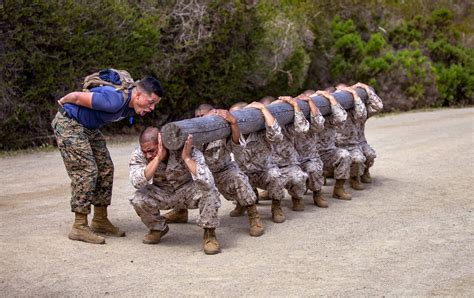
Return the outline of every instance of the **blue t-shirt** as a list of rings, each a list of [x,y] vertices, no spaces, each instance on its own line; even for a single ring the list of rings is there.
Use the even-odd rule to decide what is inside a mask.
[[[134,109],[127,107],[130,100],[131,93],[129,93],[129,99],[125,102],[123,98],[122,92],[114,90],[116,89],[107,85],[102,87],[96,87],[91,89],[92,95],[92,109],[72,104],[64,104],[64,109],[70,117],[74,119],[88,129],[97,129],[108,123],[119,121],[134,115]]]

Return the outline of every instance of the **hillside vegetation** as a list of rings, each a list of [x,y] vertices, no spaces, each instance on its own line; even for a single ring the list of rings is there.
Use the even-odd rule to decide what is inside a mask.
[[[82,79],[88,74],[104,68],[128,69],[136,80],[149,73],[159,77],[165,91],[165,96],[155,112],[142,119],[137,117],[132,124],[125,121],[106,127],[108,133],[134,131],[147,124],[160,125],[166,122],[189,117],[193,108],[204,101],[224,108],[237,101],[252,101],[266,95],[295,95],[306,88],[320,89],[342,82],[351,84],[360,81],[371,84],[384,101],[386,111],[431,107],[471,105],[474,98],[474,67],[473,10],[471,1],[254,1],[172,1],[89,1],[3,1],[0,5],[0,66],[0,149],[7,150],[53,143],[50,122],[57,110],[56,100],[68,92],[80,89]]]

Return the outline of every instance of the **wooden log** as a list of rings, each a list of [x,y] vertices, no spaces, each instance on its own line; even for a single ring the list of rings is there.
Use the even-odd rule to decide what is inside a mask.
[[[186,139],[190,133],[193,137],[193,144],[198,145],[225,138],[227,138],[231,133],[229,124],[225,120],[218,116],[208,116],[183,120],[166,124],[161,130],[162,138],[165,147],[171,150],[178,150],[183,146]],[[260,110],[249,108],[231,112],[236,119],[242,134],[246,134],[266,128],[264,120]],[[288,104],[282,103],[267,106],[268,109],[277,120],[280,125],[285,125],[293,121],[294,115],[293,108]],[[341,105],[347,110],[353,107],[353,99],[351,94],[344,91],[331,93]],[[324,116],[331,114],[330,103],[323,97],[315,96],[311,98]],[[309,105],[304,101],[298,100],[298,104],[305,116],[309,118]],[[356,88],[356,92],[363,101],[367,101],[367,95],[364,89],[360,88]]]

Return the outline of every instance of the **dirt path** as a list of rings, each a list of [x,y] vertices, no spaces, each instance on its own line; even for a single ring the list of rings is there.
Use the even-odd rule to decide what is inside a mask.
[[[118,295],[122,296],[141,295],[157,296],[194,295],[245,296],[358,295],[474,295],[473,199],[474,195],[474,108],[395,115],[373,119],[368,122],[367,135],[379,156],[373,169],[374,183],[365,191],[353,193],[354,199],[349,202],[330,200],[330,206],[326,211],[310,205],[311,197],[307,196],[306,212],[298,213],[289,210],[289,199],[284,203],[288,220],[282,224],[273,224],[270,219],[269,204],[265,202],[259,206],[266,228],[266,234],[259,238],[248,237],[246,218],[229,218],[232,203],[224,201],[220,211],[221,225],[217,233],[223,250],[218,256],[206,256],[200,251],[202,232],[195,224],[197,212],[193,210],[190,224],[172,225],[169,234],[156,246],[142,244],[141,240],[146,230],[127,201],[132,189],[129,184],[127,163],[135,143],[111,144],[110,149],[116,168],[113,201],[110,211],[113,221],[128,232],[127,238],[108,238],[106,245],[92,245],[68,240],[67,236],[72,220],[68,202],[69,182],[58,152],[28,154],[0,159],[0,290],[1,296]],[[324,193],[329,198],[332,186],[325,186]]]

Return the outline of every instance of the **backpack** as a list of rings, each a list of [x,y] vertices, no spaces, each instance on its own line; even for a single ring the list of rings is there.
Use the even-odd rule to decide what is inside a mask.
[[[136,84],[131,76],[128,71],[123,70],[109,69],[105,69],[98,72],[85,77],[83,84],[83,91],[86,92],[95,87],[105,86],[109,86],[114,87],[116,91],[122,91],[123,98],[125,102],[128,100],[130,89],[136,86]]]

